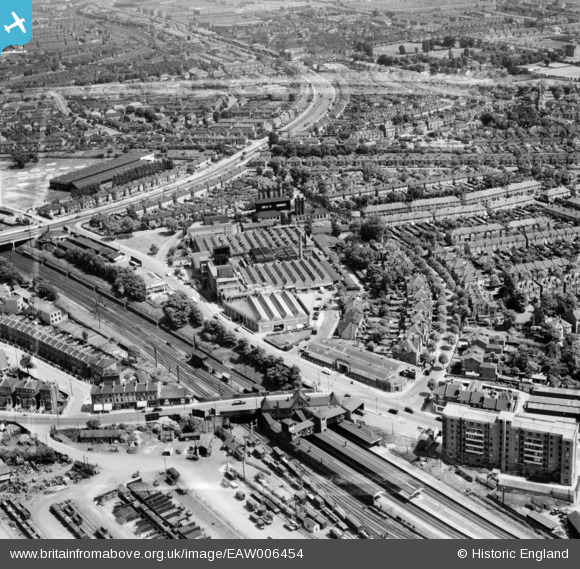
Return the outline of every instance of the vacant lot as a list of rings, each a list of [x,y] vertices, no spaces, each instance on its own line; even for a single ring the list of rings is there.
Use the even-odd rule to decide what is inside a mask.
[[[122,245],[143,254],[148,254],[151,246],[153,244],[157,245],[160,249],[169,238],[174,235],[164,228],[158,228],[153,230],[139,231],[128,238],[118,238],[118,242]],[[159,258],[161,252],[156,255],[152,255],[152,258]]]
[[[281,350],[288,350],[297,345],[302,341],[310,339],[312,334],[312,330],[302,330],[300,331],[267,337],[263,339],[268,343]]]
[[[23,211],[42,206],[45,202],[68,197],[68,192],[58,192],[48,189],[50,179],[96,163],[98,160],[84,158],[80,159],[57,159],[47,158],[31,164],[23,169],[11,169],[9,160],[0,160],[0,204]]]

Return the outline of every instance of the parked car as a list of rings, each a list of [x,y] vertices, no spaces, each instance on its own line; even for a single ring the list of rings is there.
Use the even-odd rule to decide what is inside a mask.
[[[395,414],[395,415],[399,413],[399,410],[398,409],[390,408],[388,411],[389,413],[394,414]]]
[[[409,407],[405,407],[404,410],[406,412],[413,415],[414,411],[413,409]]]

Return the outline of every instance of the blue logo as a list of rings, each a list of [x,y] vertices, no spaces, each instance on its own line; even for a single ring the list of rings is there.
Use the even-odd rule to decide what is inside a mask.
[[[17,45],[23,45],[29,42],[31,38],[32,18],[32,9],[31,4],[32,0],[0,0],[0,54],[6,46]]]

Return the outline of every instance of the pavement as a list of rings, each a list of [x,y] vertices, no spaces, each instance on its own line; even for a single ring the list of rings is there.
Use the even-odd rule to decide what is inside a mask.
[[[388,410],[393,407],[402,409],[406,406],[412,406],[415,410],[414,416],[405,417],[405,421],[417,426],[433,426],[434,416],[420,412],[423,397],[421,393],[427,392],[426,385],[429,378],[419,378],[401,394],[389,394],[352,380],[336,372],[321,376],[322,368],[300,358],[297,348],[283,353],[266,343],[263,338],[241,327],[235,334],[239,337],[247,339],[252,345],[262,347],[268,353],[283,357],[288,365],[298,365],[306,382],[319,388],[331,389],[342,395],[348,393],[363,400],[368,410],[373,408],[379,422],[391,425],[395,422],[400,424],[401,419],[388,414]],[[95,238],[95,234],[80,227],[96,212],[111,212],[124,210],[128,204],[152,195],[159,195],[181,186],[194,182],[207,179],[214,179],[231,168],[246,163],[267,144],[267,138],[252,142],[249,147],[203,171],[156,189],[146,195],[140,194],[122,202],[106,205],[86,213],[60,218],[49,225],[60,226],[73,222],[78,232]],[[165,260],[147,255],[119,243],[120,250],[137,258],[142,261],[143,267],[156,273],[166,280],[173,290],[180,290],[196,300],[205,318],[211,318],[221,313],[217,305],[206,301],[199,293],[172,275],[165,276],[168,270]],[[332,105],[335,95],[334,89],[329,82],[318,74],[308,72],[308,78],[314,93],[313,101],[303,113],[281,130],[301,129],[308,122],[313,123],[327,112]],[[317,337],[330,337],[339,319],[338,310],[322,311],[318,324]],[[238,326],[222,316],[219,320],[232,330]],[[126,413],[128,419],[135,416],[135,412]],[[171,244],[164,244],[164,249],[168,249]],[[446,374],[442,370],[442,378]]]

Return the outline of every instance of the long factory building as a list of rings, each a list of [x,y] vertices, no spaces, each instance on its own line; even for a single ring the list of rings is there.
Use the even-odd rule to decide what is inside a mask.
[[[115,176],[133,171],[147,162],[153,162],[154,158],[154,154],[129,154],[110,160],[100,162],[94,165],[79,169],[73,171],[58,177],[52,178],[49,185],[51,189],[61,191],[71,191],[74,189],[80,189],[92,186],[99,186],[112,182]]]
[[[332,339],[323,339],[310,343],[301,353],[302,357],[319,365],[339,371],[358,381],[388,392],[402,391],[407,382],[406,378],[402,377],[399,372],[405,367],[403,363],[380,355],[374,354],[344,341]]]

